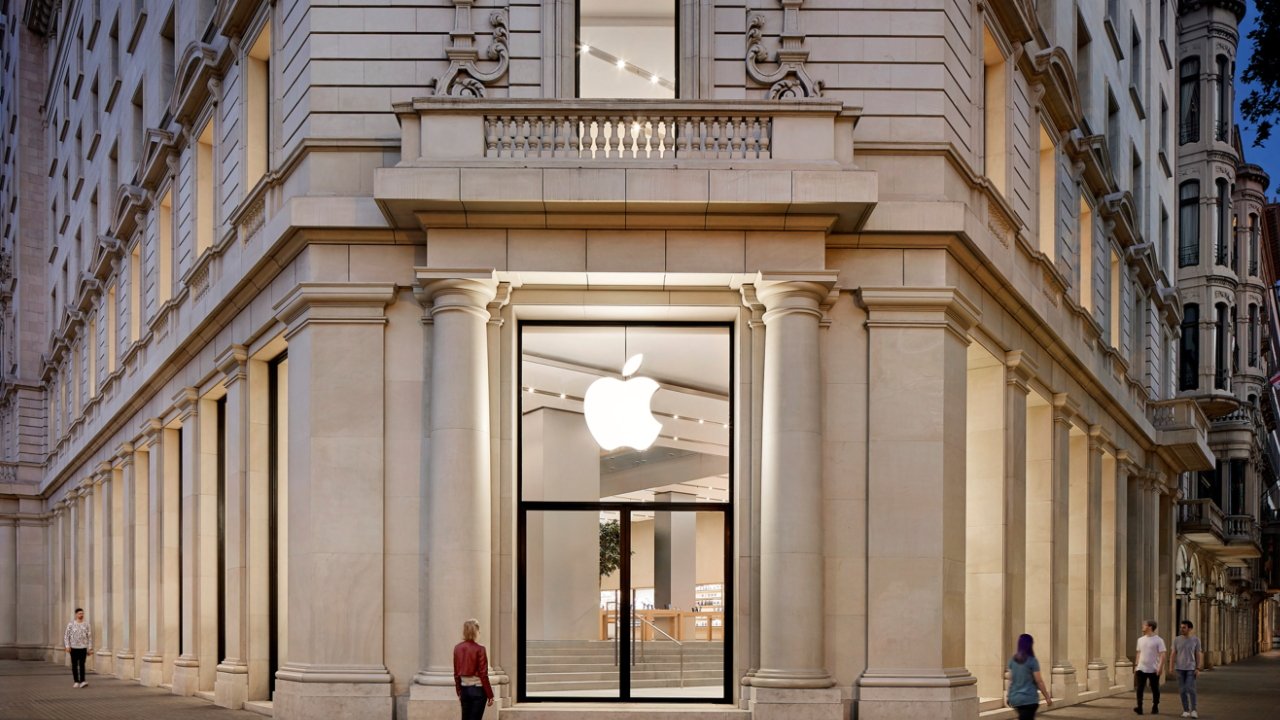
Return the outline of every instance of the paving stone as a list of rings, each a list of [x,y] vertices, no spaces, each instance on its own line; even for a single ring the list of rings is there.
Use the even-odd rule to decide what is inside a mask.
[[[0,719],[11,720],[262,720],[262,716],[245,711],[233,711],[218,707],[204,700],[176,696],[163,689],[143,687],[135,682],[122,680],[89,672],[86,677],[87,688],[73,688],[70,668],[40,661],[0,660]]]
[[[1250,659],[1202,673],[1197,683],[1199,717],[1203,720],[1275,720],[1280,717],[1280,651],[1271,651]],[[1135,698],[1133,692],[1038,715],[1053,720],[1111,720],[1139,717],[1133,713]],[[1161,689],[1161,705],[1158,717],[1180,718],[1182,710],[1176,678],[1167,678]],[[1149,715],[1151,698],[1148,692],[1145,705]]]

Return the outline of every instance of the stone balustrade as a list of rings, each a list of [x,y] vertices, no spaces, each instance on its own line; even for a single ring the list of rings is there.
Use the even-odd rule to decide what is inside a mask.
[[[1209,532],[1221,540],[1223,536],[1223,516],[1221,511],[1213,500],[1209,499],[1194,499],[1178,501],[1177,517],[1179,526],[1179,532],[1186,535],[1196,531]]]
[[[1150,421],[1160,436],[1160,444],[1190,466],[1199,469],[1213,468],[1214,457],[1208,445],[1208,431],[1211,424],[1197,402],[1191,398],[1177,398],[1149,403]]]
[[[402,166],[445,160],[558,160],[595,163],[613,161],[667,164],[677,161],[779,161],[852,163],[852,131],[859,113],[837,101],[811,100],[785,102],[634,100],[463,99],[431,97],[394,105],[402,130]]]
[[[1245,543],[1252,543],[1257,546],[1261,546],[1261,536],[1260,527],[1253,515],[1227,515],[1223,517],[1224,525],[1224,537],[1228,542]]]

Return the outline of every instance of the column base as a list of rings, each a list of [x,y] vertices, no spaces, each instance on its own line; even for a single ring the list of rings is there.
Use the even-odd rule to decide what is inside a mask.
[[[135,674],[134,653],[127,651],[123,651],[115,655],[114,668],[114,674],[121,679],[135,679]]]
[[[41,660],[46,659],[48,648],[33,646],[18,646],[18,660]],[[58,652],[62,652],[61,647]]]
[[[186,657],[180,657],[175,662],[172,678],[171,690],[173,694],[187,697],[194,696],[199,689],[199,664],[197,659]]]
[[[148,687],[157,687],[163,684],[163,655],[145,654],[141,659],[141,665],[139,675],[139,681],[141,685]]]
[[[969,720],[979,715],[979,701],[977,693],[977,680],[965,668],[950,668],[916,675],[905,675],[898,672],[866,671],[858,682],[857,716],[859,720]]]
[[[1095,661],[1089,663],[1087,667],[1087,687],[1090,692],[1105,692],[1111,687],[1109,667],[1104,661]]]
[[[427,685],[415,683],[410,686],[409,698],[407,702],[407,720],[453,720],[459,713],[459,703],[455,688],[452,684],[448,686],[440,685]]]
[[[109,674],[112,672],[113,658],[113,653],[109,650],[98,650],[91,658],[87,658],[87,663],[86,670],[91,670],[96,673],[101,674]],[[88,660],[92,660],[92,665],[88,665]],[[69,664],[69,654],[68,656],[68,666]]]
[[[1075,702],[1079,695],[1079,688],[1075,670],[1071,665],[1053,666],[1051,671],[1050,690],[1054,700],[1060,699],[1067,703]]]
[[[248,697],[248,665],[239,663],[224,663],[217,666],[214,687],[214,701],[216,705],[235,710],[241,709]]]
[[[753,686],[748,688],[747,697],[753,720],[839,720],[846,715],[845,707],[840,690],[833,688],[790,688]]]
[[[277,673],[276,689],[273,698],[273,717],[278,720],[309,719],[322,717],[336,720],[391,720],[393,713],[394,703],[390,673],[382,666],[306,666],[292,665],[281,668]],[[458,712],[455,698],[454,715]]]
[[[1115,664],[1115,684],[1127,690],[1134,690],[1133,663],[1126,658],[1118,659]]]

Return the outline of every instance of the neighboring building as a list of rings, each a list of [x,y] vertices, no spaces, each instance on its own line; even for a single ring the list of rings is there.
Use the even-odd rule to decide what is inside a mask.
[[[1177,352],[1185,319],[1175,266],[1178,19],[1170,1],[919,2],[898,10],[785,0],[676,2],[427,0],[351,7],[291,1],[13,0],[4,4],[4,134],[7,274],[2,302],[0,577],[0,653],[61,662],[60,631],[77,605],[97,624],[95,670],[286,717],[431,718],[456,714],[450,654],[465,618],[480,618],[502,714],[573,715],[585,699],[656,717],[647,701],[694,702],[698,717],[809,718],[971,718],[1002,705],[1004,665],[1020,632],[1032,632],[1057,704],[1107,696],[1131,685],[1133,642],[1148,617],[1171,634],[1175,619],[1176,504],[1180,478],[1215,467],[1201,396],[1178,391]],[[1235,410],[1243,396],[1213,388],[1216,366],[1198,374],[1211,412]],[[599,380],[637,374],[638,400]],[[651,394],[656,423],[623,410]]]
[[[1214,468],[1183,476],[1178,507],[1177,616],[1193,621],[1206,647],[1206,661],[1213,665],[1233,662],[1270,646],[1270,633],[1263,630],[1269,578],[1262,573],[1264,547],[1262,524],[1280,469],[1275,441],[1276,416],[1271,378],[1280,367],[1280,356],[1273,351],[1275,258],[1266,256],[1262,220],[1269,177],[1259,166],[1246,163],[1233,117],[1233,83],[1239,23],[1245,11],[1244,3],[1232,0],[1180,4],[1178,64],[1179,100],[1177,181],[1178,203],[1178,289],[1183,308],[1178,381],[1180,397],[1195,398],[1211,421],[1210,444],[1215,456]]]

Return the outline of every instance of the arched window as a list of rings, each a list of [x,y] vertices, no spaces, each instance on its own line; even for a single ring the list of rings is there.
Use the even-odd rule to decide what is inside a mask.
[[[1179,248],[1179,267],[1185,267],[1198,265],[1200,261],[1199,251],[1200,247],[1199,238],[1199,206],[1200,184],[1195,180],[1190,180],[1182,183],[1179,188],[1179,214],[1178,218]]]
[[[1199,360],[1199,305],[1194,303],[1184,304],[1179,349],[1179,390],[1193,390],[1198,388]]]
[[[1192,57],[1183,60],[1180,65],[1179,116],[1179,144],[1185,144],[1198,142],[1200,133],[1200,114],[1199,110],[1200,100],[1199,86],[1200,58]]]

